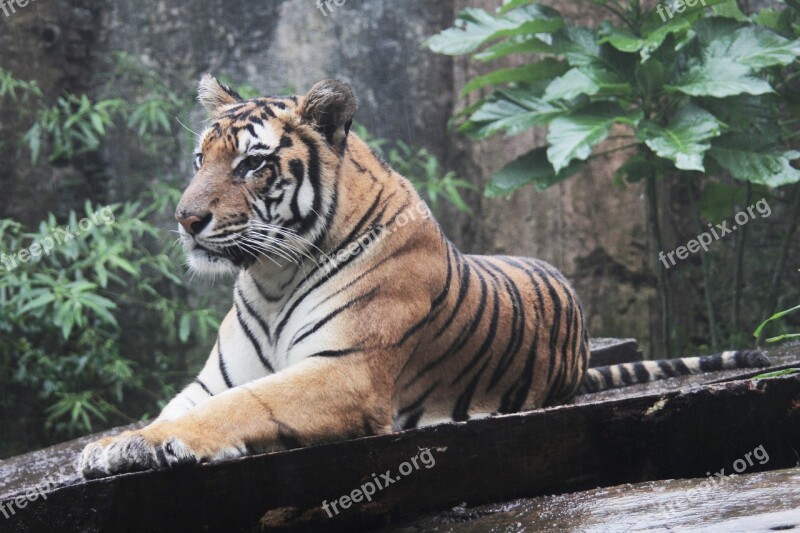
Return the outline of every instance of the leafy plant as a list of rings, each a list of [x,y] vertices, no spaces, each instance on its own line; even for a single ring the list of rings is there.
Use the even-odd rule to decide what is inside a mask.
[[[72,210],[65,225],[60,225],[52,214],[40,224],[37,232],[25,232],[14,220],[0,220],[0,253],[4,263],[0,271],[0,379],[4,390],[14,390],[19,396],[33,395],[46,415],[45,428],[54,435],[72,436],[92,430],[97,422],[134,420],[126,403],[131,392],[150,395],[172,386],[171,373],[178,370],[175,360],[166,364],[154,355],[136,354],[136,340],[127,346],[129,318],[144,313],[154,314],[159,329],[147,333],[172,342],[166,348],[176,349],[194,334],[207,344],[220,319],[204,306],[197,310],[188,309],[176,292],[184,289],[175,267],[181,263],[178,247],[158,243],[164,240],[159,230],[147,220],[175,200],[176,190],[161,189],[145,202],[131,202],[100,208],[87,202],[82,215]],[[51,244],[42,253],[42,244],[49,240]],[[32,258],[37,243],[40,251]]]
[[[627,2],[624,8],[613,0],[599,0],[592,2],[614,13],[622,24],[615,25],[607,21],[593,29],[570,24],[555,10],[527,1],[507,0],[495,15],[473,7],[462,11],[453,27],[429,39],[426,44],[434,51],[451,55],[470,54],[478,61],[492,61],[517,53],[536,59],[520,67],[499,69],[470,81],[463,90],[464,95],[489,87],[496,88],[459,115],[459,130],[481,139],[500,132],[513,136],[536,126],[548,126],[547,146],[533,149],[495,174],[486,192],[491,196],[507,194],[530,182],[543,189],[574,174],[618,125],[628,149],[636,149],[637,157],[631,157],[621,170],[629,181],[639,181],[648,174],[663,176],[666,169],[701,172],[727,170],[737,179],[776,186],[800,181],[800,172],[789,164],[800,156],[800,152],[789,149],[792,122],[777,115],[784,83],[781,71],[795,67],[800,48],[798,40],[800,16],[794,9],[757,15],[752,21],[726,8],[709,17],[701,4],[664,23],[655,10],[644,11],[638,1]],[[706,5],[736,6],[730,2],[707,0]],[[775,31],[790,30],[789,39]]]
[[[759,338],[762,336],[764,329],[769,322],[780,319],[796,311],[800,311],[800,305],[799,305],[787,310],[776,313],[761,324],[756,330],[753,335],[754,337]],[[787,340],[800,338],[800,333],[785,333],[778,336],[766,339],[766,342],[771,343]]]
[[[457,178],[455,172],[451,171],[444,172],[437,157],[425,148],[418,148],[410,146],[402,141],[391,142],[387,139],[373,137],[363,125],[355,124],[353,127],[358,136],[383,158],[388,159],[389,164],[399,173],[408,179],[426,200],[429,205],[434,212],[440,212],[440,202],[442,198],[464,213],[472,214],[472,209],[464,200],[461,194],[463,190],[476,190],[475,186],[466,180]]]
[[[594,0],[590,3],[608,12],[612,19],[590,28],[570,23],[557,11],[530,0],[505,0],[495,14],[471,7],[462,11],[453,26],[430,38],[426,44],[433,51],[450,55],[469,55],[478,62],[491,62],[517,55],[524,60],[520,66],[497,69],[468,81],[461,94],[472,99],[477,91],[482,95],[453,119],[458,130],[478,140],[497,134],[513,136],[536,127],[547,127],[546,144],[534,148],[496,172],[484,192],[491,197],[506,195],[528,184],[541,191],[574,175],[592,158],[623,150],[628,155],[616,173],[618,182],[644,182],[655,265],[657,252],[664,249],[658,213],[657,181],[679,175],[697,180],[703,175],[728,175],[748,185],[748,194],[754,186],[778,187],[800,181],[800,171],[792,165],[800,156],[791,146],[798,134],[796,118],[789,118],[797,108],[797,59],[800,54],[800,4],[793,1],[783,10],[767,9],[747,18],[732,0],[708,0],[668,17],[659,15],[660,3],[647,10],[641,1]],[[669,293],[667,273],[657,265],[666,353],[672,355]],[[736,262],[734,309],[739,309],[741,261]],[[713,306],[707,297],[713,345],[716,341]],[[709,274],[707,259],[701,256],[707,287]],[[737,328],[738,314],[734,310],[732,329]],[[696,203],[696,218],[701,221],[700,204]],[[743,236],[736,246],[744,247]]]
[[[163,172],[165,158],[182,158],[181,150],[164,150],[164,140],[179,138],[169,117],[192,105],[191,98],[181,99],[153,72],[142,67],[128,54],[118,54],[97,98],[66,93],[51,99],[44,95],[35,81],[21,81],[0,68],[0,101],[13,104],[19,124],[21,146],[29,149],[33,165],[72,166],[81,173],[87,161],[83,154],[99,154],[109,133],[130,129],[128,150],[136,153],[136,172],[127,177],[140,185],[136,198],[108,206],[100,211],[113,216],[112,223],[98,223],[98,204],[87,201],[81,210],[64,206],[67,217],[50,214],[32,231],[13,220],[0,218],[0,424],[4,429],[0,444],[0,456],[155,414],[204,360],[219,322],[219,314],[205,296],[194,297],[182,280],[182,253],[155,223],[170,217],[180,195],[178,188],[149,182],[154,174]],[[43,242],[56,243],[43,253]],[[125,87],[129,94],[123,96],[117,87]]]

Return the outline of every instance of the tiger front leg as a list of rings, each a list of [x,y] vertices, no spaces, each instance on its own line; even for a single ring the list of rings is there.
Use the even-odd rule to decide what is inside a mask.
[[[391,431],[391,412],[392,380],[365,356],[357,353],[341,357],[312,357],[284,371],[265,377],[215,396],[196,408],[172,420],[158,420],[142,430],[125,433],[89,444],[82,452],[80,468],[85,477],[101,477],[127,472],[235,458],[251,453],[284,449]]]

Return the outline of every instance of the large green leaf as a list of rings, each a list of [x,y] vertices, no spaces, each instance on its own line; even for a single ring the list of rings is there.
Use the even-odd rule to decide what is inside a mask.
[[[499,38],[541,33],[551,33],[558,30],[564,26],[563,19],[554,15],[551,9],[535,5],[528,5],[505,14],[494,15],[478,8],[467,8],[462,11],[456,21],[455,27],[447,29],[438,34],[431,37],[425,43],[432,51],[448,55],[458,55],[471,53],[484,44]]]
[[[492,61],[513,54],[527,54],[549,52],[552,50],[552,46],[548,43],[542,40],[542,34],[536,35],[520,36],[501,41],[488,47],[481,52],[475,54],[474,59],[481,61]]]
[[[584,67],[602,63],[601,50],[600,44],[597,41],[595,35],[591,29],[577,26],[569,26],[553,35],[553,52],[565,56],[569,64],[574,67]]]
[[[566,113],[565,108],[537,97],[528,90],[499,90],[494,93],[493,98],[482,105],[459,130],[468,133],[480,138],[502,131],[509,135],[516,135],[534,126],[546,124],[556,117]]]
[[[492,177],[486,188],[485,194],[489,197],[495,197],[507,195],[521,187],[530,183],[534,184],[536,190],[543,190],[569,177],[578,171],[584,163],[580,161],[573,161],[569,166],[558,173],[555,172],[547,157],[547,147],[541,147],[533,150],[509,163]]]
[[[715,26],[709,24],[709,33],[712,38],[705,52],[706,62],[720,58],[726,58],[750,67],[756,70],[776,65],[785,66],[795,61],[800,53],[800,42],[789,40],[765,28],[754,26],[748,26],[742,27],[731,33],[721,33],[718,29],[715,35]]]
[[[795,61],[800,53],[800,42],[788,40],[765,28],[754,26],[743,26],[728,18],[710,18],[696,22],[694,29],[697,35],[698,46],[694,48],[702,53],[702,58],[693,57],[689,59],[689,68],[670,88],[694,96],[710,96],[718,98],[742,94],[760,95],[772,92],[772,87],[764,80],[755,76],[759,70],[776,65],[785,66]]]
[[[556,172],[560,172],[567,167],[573,159],[586,160],[591,153],[593,147],[605,139],[608,135],[614,122],[620,122],[630,124],[636,124],[641,118],[641,112],[630,114],[625,112],[619,105],[602,102],[598,102],[587,106],[568,115],[556,117],[549,125],[547,137],[548,144],[547,155]]]
[[[727,58],[713,58],[704,63],[695,62],[684,75],[679,78],[674,84],[668,85],[666,89],[680,92],[693,96],[708,96],[720,98],[742,94],[760,95],[773,92],[772,88],[765,80],[755,77],[751,69],[747,66]]]
[[[632,90],[631,86],[614,73],[607,70],[590,66],[578,68],[572,68],[563,75],[553,80],[547,88],[543,97],[547,102],[561,99],[570,100],[580,95],[587,95],[592,96],[602,92],[609,92],[619,94],[630,94]]]
[[[547,58],[538,62],[511,68],[495,70],[486,75],[473,78],[470,82],[466,84],[462,91],[462,96],[476,90],[487,86],[496,85],[513,82],[520,82],[531,83],[544,80],[548,80],[564,73],[568,67],[562,62],[551,58]]]
[[[656,154],[661,157],[673,161],[676,167],[683,170],[705,171],[703,164],[704,153],[711,147],[709,140],[722,134],[722,124],[708,111],[690,104],[681,108],[672,121],[666,128],[651,124],[646,124],[637,131],[637,138],[642,141]]]
[[[776,187],[800,181],[800,171],[791,166],[790,162],[800,158],[800,152],[792,150],[782,150],[773,148],[759,149],[751,137],[743,134],[729,134],[715,141],[708,153],[712,157],[735,178],[772,187]]]
[[[647,60],[663,43],[670,34],[683,34],[691,28],[693,18],[686,16],[674,18],[667,23],[659,25],[649,33],[645,32],[642,37],[638,37],[625,27],[614,26],[607,22],[602,25],[599,31],[600,43],[608,43],[618,50],[628,53],[638,52],[643,60]]]

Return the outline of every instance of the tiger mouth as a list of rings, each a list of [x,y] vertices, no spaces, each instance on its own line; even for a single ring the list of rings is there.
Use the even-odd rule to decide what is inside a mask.
[[[227,247],[220,250],[213,250],[200,244],[195,241],[192,248],[191,252],[201,252],[208,260],[212,261],[227,260],[237,266],[245,266],[255,259],[241,247],[236,245]]]

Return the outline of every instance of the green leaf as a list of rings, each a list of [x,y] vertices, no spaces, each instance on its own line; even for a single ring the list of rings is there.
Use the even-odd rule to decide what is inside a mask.
[[[733,20],[724,18],[713,18],[700,21],[695,25],[699,44],[702,50],[702,59],[692,59],[689,68],[671,88],[695,96],[711,96],[719,98],[743,93],[757,95],[772,92],[772,88],[766,81],[755,76],[757,71],[776,65],[785,66],[795,61],[800,53],[800,42],[789,40],[765,28],[754,26],[737,26]]]
[[[116,308],[116,304],[101,296],[94,294],[83,294],[80,298],[80,302],[95,313],[103,322],[115,326],[119,326],[116,319],[108,310]]]
[[[546,124],[552,119],[565,113],[565,108],[553,104],[535,96],[529,91],[523,90],[500,90],[495,92],[494,98],[481,106],[459,130],[466,132],[470,132],[475,136],[481,138],[503,131],[508,135],[516,135],[534,126]]]
[[[493,15],[481,9],[473,8],[467,8],[462,11],[456,21],[455,26],[429,38],[424,44],[434,52],[449,55],[459,55],[471,53],[484,44],[499,38],[519,35],[554,32],[563,27],[564,23],[560,17],[554,16],[552,10],[536,5],[529,5],[503,15]]]
[[[689,69],[676,83],[665,87],[669,90],[681,92],[693,96],[708,96],[720,98],[742,94],[760,95],[773,92],[772,88],[766,81],[753,76],[751,68],[727,58],[710,59],[704,64],[695,63]]]
[[[41,149],[41,139],[42,133],[40,124],[37,122],[25,133],[24,138],[31,152],[31,163],[34,164],[38,161]]]
[[[462,96],[481,88],[492,85],[496,85],[513,82],[520,82],[531,83],[543,80],[548,80],[564,73],[567,69],[566,64],[560,61],[551,58],[547,58],[541,61],[523,66],[496,70],[486,75],[473,78],[462,90]]]
[[[628,28],[616,26],[605,20],[601,25],[599,31],[600,38],[599,43],[608,43],[615,48],[620,51],[628,53],[638,52],[644,45],[644,40],[634,35]]]
[[[486,197],[495,197],[507,195],[527,184],[533,183],[537,191],[543,190],[575,174],[582,166],[584,162],[576,161],[572,162],[569,166],[557,174],[548,160],[546,147],[541,147],[533,150],[509,163],[494,175],[487,185],[485,192]]]
[[[585,67],[603,63],[603,59],[601,56],[601,48],[595,37],[591,29],[577,26],[569,26],[563,30],[553,35],[553,51],[558,54],[564,55],[571,66],[576,67]]]
[[[552,81],[546,90],[543,99],[549,101],[561,99],[570,100],[580,95],[593,96],[601,92],[609,92],[619,94],[630,94],[632,90],[629,84],[625,83],[618,75],[605,69],[586,66],[588,67],[574,68]]]
[[[776,65],[786,66],[794,62],[800,54],[800,41],[791,41],[765,28],[754,26],[745,26],[729,34],[718,35],[709,45],[706,51],[706,60],[714,58],[727,58],[755,69],[761,69]]]
[[[731,18],[742,23],[748,19],[739,8],[736,0],[728,0],[717,5],[712,8],[715,14],[724,17]]]
[[[537,35],[532,35],[513,38],[499,42],[474,55],[474,59],[485,62],[498,59],[513,54],[526,54],[550,52],[552,49],[551,45],[542,41]]]
[[[105,135],[105,130],[102,118],[96,113],[92,113],[90,116],[90,120],[95,130],[101,135]]]
[[[547,136],[548,146],[547,155],[556,172],[560,172],[567,167],[573,159],[585,160],[590,156],[593,147],[605,139],[608,135],[614,122],[635,123],[641,118],[640,113],[628,116],[618,104],[596,103],[587,106],[569,115],[556,117],[549,125]]]
[[[686,170],[705,171],[703,164],[704,153],[712,146],[707,141],[722,134],[722,124],[709,112],[690,103],[680,109],[670,124],[665,128],[650,124],[646,124],[637,131],[637,139],[644,142],[658,156],[672,161],[678,169]]]
[[[777,313],[773,315],[763,322],[756,330],[753,334],[754,337],[758,338],[760,335],[764,327],[770,322],[784,317],[796,311],[800,311],[800,305],[791,308]]]
[[[47,292],[29,301],[19,309],[19,314],[24,314],[35,309],[46,306],[54,301],[56,297],[51,293]]]
[[[187,313],[183,315],[180,321],[179,326],[179,339],[181,343],[185,343],[188,341],[190,334],[191,319],[191,315]]]
[[[499,13],[503,14],[507,13],[512,10],[527,5],[536,3],[539,0],[504,0],[502,6],[498,10]]]
[[[776,149],[760,149],[754,146],[754,139],[744,134],[728,134],[715,141],[708,153],[712,157],[736,179],[769,186],[776,187],[800,181],[800,171],[791,166],[790,162],[800,158],[800,152],[791,150],[783,151]]]
[[[751,379],[767,379],[786,376],[795,374],[800,373],[800,368],[789,368],[781,370],[765,373],[755,376]],[[796,337],[800,337],[800,335],[790,335],[789,338]],[[773,342],[773,339],[767,339],[767,342]],[[775,339],[781,340],[782,336]]]

